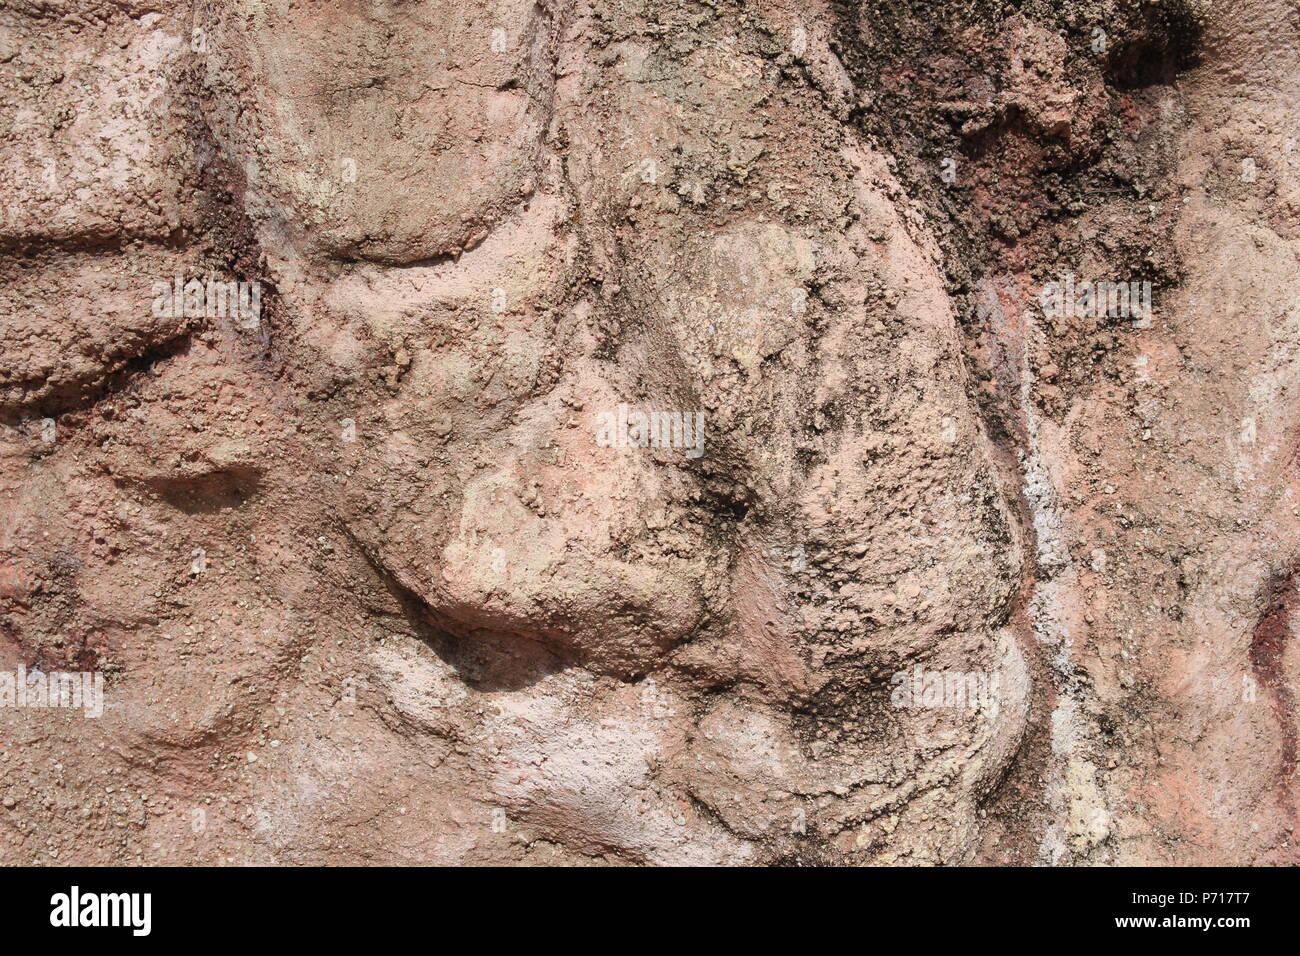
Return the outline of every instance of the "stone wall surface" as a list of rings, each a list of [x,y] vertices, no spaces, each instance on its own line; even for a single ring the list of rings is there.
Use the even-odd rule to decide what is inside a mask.
[[[2,0],[0,31],[0,864],[1295,864],[1300,453],[1300,10],[1286,0],[750,0],[195,0]],[[55,674],[78,674],[80,707],[50,699]]]

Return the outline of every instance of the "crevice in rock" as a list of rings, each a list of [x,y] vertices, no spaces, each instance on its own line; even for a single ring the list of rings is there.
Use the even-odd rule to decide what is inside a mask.
[[[1260,595],[1263,610],[1252,631],[1249,653],[1252,670],[1272,699],[1273,709],[1281,734],[1281,749],[1276,786],[1279,797],[1285,802],[1293,825],[1296,819],[1296,808],[1291,784],[1296,771],[1297,756],[1296,703],[1285,671],[1284,660],[1296,611],[1300,604],[1300,593],[1297,589],[1297,580],[1300,576],[1300,561],[1274,573],[1265,584]]]

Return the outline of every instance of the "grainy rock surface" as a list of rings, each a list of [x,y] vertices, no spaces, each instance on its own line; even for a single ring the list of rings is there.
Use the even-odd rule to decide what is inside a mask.
[[[197,2],[0,2],[0,863],[1296,864],[1297,574],[1300,569],[1300,12],[1284,0],[1047,0],[718,2],[208,0]],[[6,701],[3,673],[102,673],[103,714]],[[1052,307],[1052,283],[1135,282],[1131,314],[1114,300]],[[211,280],[242,284],[248,313],[214,314]],[[638,448],[645,414],[663,440]]]

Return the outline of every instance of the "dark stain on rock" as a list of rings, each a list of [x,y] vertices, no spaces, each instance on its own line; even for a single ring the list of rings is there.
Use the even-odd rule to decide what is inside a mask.
[[[1284,673],[1284,656],[1293,616],[1300,601],[1296,586],[1297,575],[1300,571],[1300,560],[1273,574],[1261,592],[1262,613],[1253,630],[1249,653],[1252,667],[1256,677],[1272,698],[1273,709],[1280,725],[1282,748],[1277,787],[1293,819],[1296,811],[1289,784],[1295,768],[1297,756],[1297,738],[1295,726],[1295,700]]]

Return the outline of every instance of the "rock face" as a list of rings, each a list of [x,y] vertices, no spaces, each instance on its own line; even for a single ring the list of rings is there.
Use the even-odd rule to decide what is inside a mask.
[[[1300,12],[1283,0],[1110,0],[800,3],[230,0],[177,4],[7,2],[0,10],[0,756],[0,862],[632,864],[1296,864],[1297,576],[1300,570]],[[78,710],[49,680],[58,673],[88,674]]]

